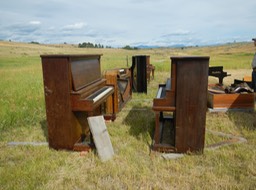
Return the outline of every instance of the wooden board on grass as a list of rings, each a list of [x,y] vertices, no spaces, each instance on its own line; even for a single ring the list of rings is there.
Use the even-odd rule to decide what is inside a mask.
[[[89,124],[90,130],[92,134],[97,151],[99,156],[102,161],[106,161],[112,158],[114,154],[114,153],[111,141],[106,127],[105,121],[102,115],[101,116],[97,116],[89,117],[87,119]]]

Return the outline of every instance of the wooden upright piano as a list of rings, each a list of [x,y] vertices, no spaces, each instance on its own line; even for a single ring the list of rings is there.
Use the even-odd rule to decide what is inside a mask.
[[[131,69],[129,68],[119,68],[115,69],[111,69],[103,71],[103,76],[107,81],[106,83],[109,85],[113,85],[115,90],[114,95],[114,102],[111,100],[113,100],[110,96],[107,100],[107,108],[106,112],[112,114],[114,109],[116,114],[117,113],[118,113],[132,97],[132,90],[131,73]]]
[[[88,150],[93,143],[87,121],[87,116],[100,115],[104,114],[106,98],[110,97],[114,98],[114,87],[110,85],[106,85],[106,80],[101,77],[100,61],[101,55],[95,54],[91,55],[41,55],[43,74],[46,109],[49,146],[55,149],[65,149],[72,150],[76,149],[76,143],[79,143],[88,140]]]
[[[131,69],[132,81],[132,88],[133,92],[143,93],[147,93],[147,65],[149,62],[150,57],[145,55],[137,55],[132,57],[132,65]]]
[[[175,152],[179,153],[192,152],[203,152],[205,135],[205,128],[207,105],[208,68],[209,66],[209,57],[171,57],[171,74],[169,79],[168,77],[166,84],[160,84],[159,87],[156,98],[153,99],[153,110],[155,113],[155,130],[153,144],[153,150],[164,152]]]

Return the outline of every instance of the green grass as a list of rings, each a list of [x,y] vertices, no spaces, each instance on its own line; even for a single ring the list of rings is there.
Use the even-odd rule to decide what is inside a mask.
[[[210,55],[210,65],[223,65],[224,69],[228,69],[237,73],[241,70],[250,75],[250,64],[255,50],[252,44],[232,44],[223,46],[176,49],[127,50],[119,49],[80,49],[70,45],[57,45],[53,46],[0,42],[0,179],[0,189],[256,189],[256,116],[254,112],[207,113],[206,122],[206,132],[205,147],[228,140],[228,138],[214,135],[207,130],[216,131],[243,137],[247,139],[247,143],[229,145],[213,150],[206,148],[203,155],[186,155],[182,158],[175,160],[164,160],[159,152],[150,152],[154,127],[154,113],[151,109],[152,101],[156,94],[159,83],[165,83],[166,79],[170,74],[170,57],[176,55]],[[132,99],[118,115],[115,122],[107,123],[108,130],[115,153],[112,160],[102,163],[95,152],[91,152],[84,156],[78,152],[60,151],[50,149],[46,146],[8,146],[7,142],[47,142],[47,132],[42,73],[40,54],[54,54],[73,53],[102,53],[102,70],[119,67],[126,67],[128,58],[128,63],[130,67],[132,55],[150,55],[150,62],[156,66],[155,78],[148,86],[148,94],[133,94]],[[232,77],[239,76],[232,73]]]

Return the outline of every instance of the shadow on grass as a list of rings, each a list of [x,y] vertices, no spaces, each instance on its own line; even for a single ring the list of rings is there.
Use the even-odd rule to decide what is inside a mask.
[[[124,124],[130,126],[129,133],[131,135],[148,143],[149,147],[151,144],[151,142],[153,138],[154,128],[155,121],[154,118],[154,113],[151,109],[151,107],[145,107],[135,106],[131,108],[133,109],[128,110],[129,112],[128,114],[123,121]],[[148,140],[149,142],[148,136],[152,137],[151,138],[149,143]]]
[[[42,120],[40,123],[42,131],[43,131],[46,141],[48,142],[48,134],[47,121],[46,120]]]
[[[229,118],[241,132],[243,128],[249,131],[253,131],[256,130],[256,112],[253,111],[251,112],[246,111],[248,112],[236,111],[238,112],[229,112],[227,113]]]

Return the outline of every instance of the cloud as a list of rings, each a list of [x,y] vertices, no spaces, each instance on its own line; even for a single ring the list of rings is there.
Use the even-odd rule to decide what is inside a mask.
[[[30,21],[29,24],[34,25],[40,25],[42,23],[39,21]]]
[[[6,40],[31,41],[37,41],[41,43],[80,43],[90,41],[112,46],[123,46],[129,44],[143,43],[155,45],[184,44],[198,45],[220,41],[226,42],[236,38],[238,41],[251,40],[255,35],[256,28],[254,24],[256,0],[247,0],[246,3],[241,0],[220,0],[212,1],[196,0],[192,1],[186,0],[175,1],[161,0],[157,1],[153,0],[110,0],[106,3],[99,0],[90,1],[78,0],[74,3],[69,0],[36,0],[38,1],[26,0],[22,1],[8,0],[1,3],[0,32],[0,39]]]
[[[159,37],[163,38],[167,38],[177,36],[187,36],[192,34],[193,33],[187,30],[179,29],[181,30],[178,30],[171,32],[167,34],[165,34]]]
[[[65,30],[76,30],[84,28],[87,24],[83,22],[78,22],[80,23],[76,23],[69,25],[67,25],[62,28]]]
[[[37,39],[41,36],[42,38],[43,34],[44,33],[41,33],[42,28],[41,27],[41,22],[39,21],[31,21],[27,22],[19,22],[5,25],[1,25],[0,38],[0,39],[18,41],[33,41]]]
[[[40,29],[40,28],[39,24],[23,23],[15,23],[17,24],[13,24],[8,26],[7,25],[5,29],[9,31],[9,33],[11,33],[19,35],[29,35],[29,34],[34,32]]]

